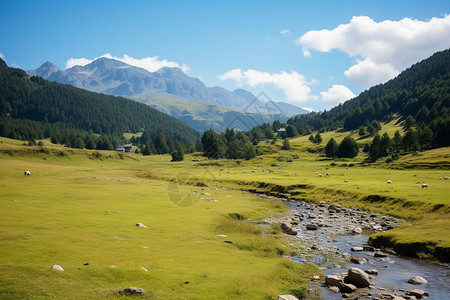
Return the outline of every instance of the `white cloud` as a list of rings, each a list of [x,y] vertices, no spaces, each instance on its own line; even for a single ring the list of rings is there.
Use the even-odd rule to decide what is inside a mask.
[[[176,67],[180,68],[185,72],[190,68],[184,64],[180,65],[175,62],[169,61],[164,59],[160,60],[158,56],[142,58],[143,59],[134,58],[125,54],[121,57],[116,57],[112,55],[108,53],[95,58],[92,60],[84,58],[71,58],[67,60],[66,65],[66,69],[70,68],[76,65],[84,66],[101,57],[104,57],[117,60],[133,66],[139,67],[147,70],[153,73],[163,67]]]
[[[382,83],[392,78],[406,68],[438,51],[444,50],[450,47],[450,14],[440,18],[433,18],[427,21],[422,21],[415,19],[405,18],[399,21],[388,21],[376,22],[366,16],[353,17],[350,23],[341,25],[331,30],[308,31],[295,42],[303,47],[303,53],[305,57],[311,57],[311,51],[329,52],[333,49],[337,49],[357,58],[363,58],[346,71],[345,75],[355,83],[366,88],[374,84]]]
[[[82,66],[86,65],[92,62],[94,60],[90,60],[85,58],[69,58],[66,63],[66,69],[72,68],[74,66],[78,66],[76,65]]]
[[[240,69],[233,69],[219,76],[219,79],[223,81],[230,79],[234,80],[240,86],[247,85],[251,87],[262,86],[266,84],[271,84],[276,88],[282,90],[285,95],[286,101],[295,104],[299,104],[306,101],[317,98],[311,94],[311,90],[309,86],[315,82],[307,82],[304,77],[304,76],[294,71],[289,72],[283,71],[279,73],[273,73],[263,72],[251,69],[244,71]]]
[[[337,105],[355,97],[357,96],[349,89],[345,86],[343,85],[334,85],[326,91],[320,92],[321,96],[321,99],[326,108],[331,108]]]
[[[280,34],[284,36],[287,36],[291,34],[291,32],[287,29],[285,29],[281,31],[280,30]]]

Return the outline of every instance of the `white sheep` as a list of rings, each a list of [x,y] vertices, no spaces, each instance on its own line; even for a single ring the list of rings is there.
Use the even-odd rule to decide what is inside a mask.
[[[24,174],[26,176],[31,176],[31,172],[29,171],[25,171]]]
[[[424,188],[428,188],[428,185],[426,184],[422,184],[422,186],[420,187]]]
[[[387,183],[390,184],[393,182],[390,180],[388,180]]]

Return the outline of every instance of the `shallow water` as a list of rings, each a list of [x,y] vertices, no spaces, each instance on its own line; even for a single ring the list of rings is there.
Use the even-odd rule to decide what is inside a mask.
[[[431,296],[426,299],[450,299],[450,265],[446,264],[437,264],[426,261],[391,255],[385,258],[374,257],[374,252],[363,251],[361,252],[352,252],[351,248],[355,246],[362,246],[366,244],[368,240],[368,235],[347,235],[337,236],[333,235],[334,229],[331,227],[321,227],[317,231],[303,230],[299,230],[297,236],[300,239],[309,239],[313,238],[316,245],[320,248],[335,249],[336,256],[341,258],[350,256],[350,255],[367,258],[367,263],[362,264],[349,264],[345,265],[340,268],[327,268],[339,263],[337,260],[329,255],[322,255],[319,250],[314,252],[312,256],[307,258],[301,257],[293,257],[292,259],[296,261],[309,261],[325,269],[326,274],[339,273],[345,272],[352,267],[357,267],[363,270],[376,269],[379,271],[379,276],[371,275],[371,279],[374,287],[371,292],[373,296],[378,293],[399,291],[398,289],[404,290],[419,289],[427,291]],[[413,276],[421,276],[427,280],[430,284],[422,285],[414,285],[406,282]],[[329,293],[326,288],[322,288],[322,294],[325,299],[341,299],[341,293],[333,294]],[[287,204],[291,209],[301,211],[303,207],[289,201]],[[298,225],[302,225],[305,221],[303,221]],[[403,294],[401,291],[396,294]],[[378,290],[380,288],[387,290]]]

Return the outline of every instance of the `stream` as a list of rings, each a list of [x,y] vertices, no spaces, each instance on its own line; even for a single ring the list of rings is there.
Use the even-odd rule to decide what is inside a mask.
[[[371,287],[362,294],[353,293],[349,294],[333,293],[323,285],[323,280],[312,283],[311,288],[320,288],[322,299],[339,299],[343,298],[356,299],[392,299],[394,295],[410,299],[416,299],[415,297],[405,296],[405,292],[415,289],[419,289],[429,293],[428,299],[450,299],[450,264],[434,263],[392,254],[382,253],[384,257],[375,257],[378,250],[367,245],[369,234],[394,228],[399,225],[401,221],[392,217],[369,212],[356,208],[345,208],[338,205],[329,205],[324,202],[317,204],[281,199],[290,209],[289,214],[282,219],[270,220],[274,222],[287,223],[297,232],[296,236],[306,248],[306,254],[290,258],[298,262],[311,262],[325,270],[326,275],[347,272],[349,268],[355,267],[363,270],[376,269],[379,275],[370,275]],[[420,276],[426,279],[429,283],[418,285],[407,282],[414,276]],[[352,251],[352,247],[364,247],[364,251]],[[315,225],[317,229],[311,229]],[[310,229],[306,228],[307,224]]]

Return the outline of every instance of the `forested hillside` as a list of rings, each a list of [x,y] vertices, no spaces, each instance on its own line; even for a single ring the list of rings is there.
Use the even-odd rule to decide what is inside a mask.
[[[170,142],[179,141],[191,148],[199,139],[197,132],[182,122],[146,105],[124,98],[95,93],[70,86],[48,81],[39,77],[30,77],[22,70],[8,67],[4,61],[0,59],[0,136],[6,136],[26,140],[45,138],[51,138],[59,142],[66,144],[68,136],[77,136],[82,139],[85,145],[89,138],[95,138],[94,132],[112,141],[122,138],[123,133],[128,132],[134,133],[145,131],[147,137],[155,138],[162,133]]]
[[[316,114],[310,114],[306,116],[298,116],[289,120],[288,124],[294,124],[301,134],[303,128],[307,126],[314,130],[332,130],[342,126],[345,130],[355,129],[374,120],[381,121],[388,118],[392,118],[394,114],[399,114],[405,119],[409,116],[414,118],[413,122],[429,124],[439,118],[445,119],[449,117],[450,99],[450,49],[437,53],[427,59],[416,64],[404,71],[400,75],[384,84],[377,85],[362,93],[358,97],[339,105],[327,112]]]
[[[413,128],[417,130],[431,130],[433,134],[431,143],[431,147],[450,146],[450,50],[444,50],[412,66],[393,79],[384,84],[377,85],[362,93],[357,97],[335,107],[329,111],[296,116],[288,120],[287,124],[293,125],[299,135],[309,134],[313,131],[329,131],[341,128],[345,131],[364,128],[370,129],[374,121],[386,121],[391,120],[396,116],[400,116],[400,120],[406,129]],[[277,130],[281,125],[273,123],[273,130]],[[258,128],[262,130],[268,125],[263,125]]]

